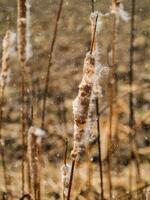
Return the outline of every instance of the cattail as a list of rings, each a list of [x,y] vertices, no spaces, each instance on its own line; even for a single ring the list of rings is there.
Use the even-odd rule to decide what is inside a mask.
[[[3,51],[2,54],[2,65],[0,75],[0,84],[1,94],[0,99],[1,97],[0,110],[0,143],[1,151],[2,163],[4,178],[6,191],[9,199],[12,199],[12,193],[10,187],[10,176],[7,169],[6,159],[5,150],[5,143],[3,140],[2,134],[3,122],[3,115],[4,97],[4,90],[8,82],[10,69],[10,57],[14,54],[15,50],[16,34],[13,32],[9,30],[8,30],[5,35],[2,46]]]
[[[41,142],[42,137],[46,134],[45,133],[42,129],[34,127],[30,127],[28,133],[28,148],[27,153],[29,164],[30,173],[31,179],[31,186],[30,190],[34,197],[34,200],[39,200],[40,187],[40,164],[41,166],[40,160]]]
[[[97,23],[97,27],[95,43],[95,50],[93,56],[94,54],[95,60],[95,69],[93,81],[93,86],[90,101],[88,116],[88,120],[86,130],[86,139],[87,137],[89,141],[92,141],[95,137],[93,134],[93,129],[96,119],[96,98],[99,98],[100,102],[100,104],[103,104],[104,98],[104,94],[106,94],[106,90],[107,82],[109,74],[109,67],[108,67],[101,62],[101,52],[100,41],[97,41],[97,38],[100,34],[101,30],[103,26],[103,18],[107,17],[106,16],[101,14],[102,13],[95,12],[91,14],[91,26],[94,27],[95,16],[98,14],[99,16]]]
[[[67,197],[69,186],[69,181],[70,177],[71,167],[69,164],[64,164],[61,169],[62,174],[62,178],[63,190],[63,198],[65,199]]]
[[[93,79],[95,64],[95,60],[91,52],[88,52],[86,55],[84,62],[83,73],[83,77],[81,82],[79,86],[79,90],[78,94],[76,98],[73,102],[73,106],[74,122],[74,140],[73,149],[71,153],[73,159],[72,162],[71,171],[70,175],[68,192],[67,196],[67,200],[70,200],[71,191],[75,165],[76,160],[80,153],[82,149],[83,141],[83,136],[85,131],[87,118],[88,117],[88,113],[90,98],[92,90],[93,83]]]
[[[18,53],[19,59],[21,66],[21,67],[25,67],[24,64],[25,66],[26,54],[26,0],[18,0],[18,23],[17,21],[18,25]]]
[[[83,76],[82,80],[79,86],[79,91],[77,96],[73,103],[74,124],[74,144],[72,152],[72,158],[73,156],[74,160],[81,151],[82,146],[83,142],[82,140],[84,133],[86,125],[86,123],[88,115],[88,111],[91,93],[92,91],[93,81],[94,69],[95,65],[95,61],[94,56],[89,53],[88,52],[84,61]]]
[[[4,38],[3,41],[2,50],[3,48],[2,57],[2,66],[0,74],[0,86],[3,91],[9,79],[10,65],[9,60],[12,55],[15,51],[16,39],[16,33],[13,32],[9,30],[6,33]]]

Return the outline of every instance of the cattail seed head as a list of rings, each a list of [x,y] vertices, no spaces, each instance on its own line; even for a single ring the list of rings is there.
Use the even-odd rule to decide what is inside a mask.
[[[13,32],[9,30],[8,30],[5,35],[4,40],[3,38],[2,50],[3,48],[2,59],[2,66],[0,74],[0,85],[2,90],[3,90],[7,83],[9,79],[10,65],[9,61],[10,57],[14,54],[16,45],[16,34]]]
[[[71,154],[74,160],[76,157],[81,151],[83,143],[82,139],[84,134],[88,114],[88,110],[89,106],[90,98],[92,90],[93,82],[93,77],[95,65],[95,60],[93,56],[89,53],[87,53],[87,54],[84,61],[83,73],[83,77],[81,82],[79,86],[79,91],[77,96],[73,103],[74,124],[74,144],[73,149]]]

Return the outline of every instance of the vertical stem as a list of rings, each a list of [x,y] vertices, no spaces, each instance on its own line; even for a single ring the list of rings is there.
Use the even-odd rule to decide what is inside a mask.
[[[112,188],[111,171],[111,159],[110,150],[112,139],[112,124],[114,112],[114,105],[113,103],[116,99],[116,87],[117,89],[116,80],[116,65],[115,61],[116,57],[116,17],[114,14],[113,23],[113,31],[112,48],[112,67],[110,75],[109,92],[109,106],[110,110],[109,117],[109,127],[108,144],[108,154],[107,158],[108,170],[109,188],[110,192],[110,200],[112,197]],[[116,4],[116,2],[112,0],[112,5],[115,4]]]
[[[25,48],[26,46],[26,40],[25,36],[26,32],[26,21],[25,23],[26,15],[26,0],[18,0],[18,48],[19,62],[21,69],[21,91],[22,107],[21,111],[22,131],[21,129],[22,145],[23,152],[22,159],[22,195],[24,195],[25,185],[25,80],[24,76],[25,72],[26,56]]]
[[[74,158],[72,161],[71,169],[71,173],[70,177],[69,186],[67,198],[67,200],[68,200],[72,199],[70,198],[71,196],[71,192],[73,179],[75,164],[76,160]]]
[[[92,183],[91,179],[92,181],[93,170],[91,161],[90,157],[91,159],[91,149],[92,147],[90,142],[87,147],[87,151],[88,163],[88,180],[87,181],[88,185],[87,183],[88,187],[88,200],[91,200],[91,194],[92,190],[91,189]]]
[[[67,138],[65,144],[65,148],[64,161],[64,165],[66,165],[67,161],[67,156],[68,146],[68,142]]]
[[[45,126],[45,113],[46,109],[47,97],[49,82],[50,69],[52,64],[51,62],[52,60],[53,55],[54,47],[56,40],[58,29],[58,25],[60,18],[62,9],[63,1],[64,0],[60,0],[59,8],[58,11],[56,19],[54,31],[51,45],[49,53],[49,59],[48,64],[46,77],[45,82],[44,94],[43,99],[42,111],[41,124],[41,128],[43,128],[44,130]]]
[[[98,144],[99,161],[99,171],[100,179],[101,193],[101,200],[105,199],[104,198],[104,194],[103,183],[103,176],[102,163],[102,159],[101,144],[100,129],[100,120],[99,109],[99,105],[98,98],[96,98],[96,108],[97,122],[97,130],[98,136],[97,140]]]
[[[131,3],[131,19],[130,36],[130,53],[129,70],[129,102],[129,125],[131,132],[129,134],[130,153],[130,157],[131,161],[129,172],[129,187],[130,193],[132,190],[132,167],[133,147],[133,135],[132,131],[135,123],[134,114],[133,96],[132,90],[133,82],[133,73],[134,55],[134,48],[135,28],[135,0],[132,0]]]
[[[94,4],[94,0],[91,0],[91,7],[93,13],[95,11]]]
[[[66,167],[67,162],[67,158],[68,146],[68,140],[66,139],[65,143],[65,147],[64,160],[64,164]],[[66,198],[65,194],[64,193],[64,188],[63,186],[63,190],[62,193],[63,191],[62,197],[63,195],[63,200],[67,199]]]
[[[97,24],[98,18],[98,14],[96,17],[95,24],[92,37],[90,49],[90,53],[92,54],[94,49],[95,40],[96,34]]]

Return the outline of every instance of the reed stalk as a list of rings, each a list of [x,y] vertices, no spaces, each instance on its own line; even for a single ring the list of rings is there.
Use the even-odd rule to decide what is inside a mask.
[[[43,137],[45,133],[42,129],[38,128],[32,126],[32,127],[29,128],[28,135],[28,145],[27,154],[29,163],[29,167],[31,176],[31,193],[33,197],[34,200],[40,200],[41,198],[40,178],[41,158],[40,159],[41,144],[42,137]]]
[[[135,162],[137,173],[138,178],[137,179],[137,184],[141,180],[139,158],[137,151],[137,149],[135,152],[136,145],[134,141],[135,133],[136,135],[135,124],[135,118],[134,107],[133,98],[134,98],[132,89],[133,87],[134,72],[133,68],[134,62],[134,49],[135,31],[135,12],[136,0],[132,0],[131,3],[131,18],[130,35],[130,52],[129,69],[129,124],[130,130],[132,130],[133,131],[129,133],[129,137],[130,153],[130,158],[132,163],[133,157],[134,154],[135,158]],[[130,165],[129,172],[129,190],[131,193],[132,189],[132,165]]]
[[[25,121],[25,74],[26,56],[26,0],[19,0],[17,1],[18,5],[18,19],[17,23],[18,33],[18,50],[19,64],[21,68],[21,99],[22,103],[21,108],[21,129],[22,147],[23,152],[22,159],[22,167],[21,171],[22,177],[21,183],[22,181],[22,195],[24,195],[25,191],[25,153],[26,155],[25,148],[25,126],[26,128]]]
[[[66,170],[67,166],[67,159],[68,145],[68,141],[66,138],[65,147],[64,160],[64,166],[63,164],[64,167],[63,172],[63,176],[66,176],[65,177],[65,179],[67,175],[68,177],[68,174],[66,173],[70,172]],[[62,193],[63,200],[66,200],[66,196],[65,191],[66,187],[66,183],[64,179],[64,177],[63,177],[62,176],[63,182],[63,192],[62,190],[63,194]]]
[[[102,161],[102,157],[101,144],[100,129],[100,122],[99,107],[99,102],[97,97],[96,100],[96,109],[97,123],[97,127],[98,139],[97,137],[98,146],[99,162],[99,170],[100,180],[101,196],[101,200],[105,199],[104,198],[104,193],[103,180],[103,176]]]
[[[8,83],[9,78],[10,66],[10,58],[12,53],[14,53],[16,38],[16,34],[9,30],[6,33],[4,38],[3,41],[2,50],[3,48],[2,57],[2,65],[0,75],[0,114],[0,143],[1,151],[2,163],[4,179],[6,192],[7,192],[9,200],[10,199],[12,199],[12,192],[10,188],[10,175],[7,168],[6,159],[5,141],[2,136],[3,122],[3,114],[5,99],[4,101],[5,93],[5,89]]]
[[[135,124],[134,110],[133,99],[132,87],[133,83],[133,72],[134,56],[134,48],[135,28],[135,0],[132,0],[131,3],[131,19],[130,36],[130,53],[129,70],[129,89],[130,87],[129,94],[129,126],[132,131]],[[129,187],[130,193],[132,190],[132,170],[130,167],[129,174]],[[132,158],[133,137],[132,138],[133,134],[131,132],[129,137],[131,156]]]
[[[47,96],[49,84],[50,72],[51,67],[52,65],[52,61],[54,48],[56,41],[58,30],[58,26],[62,10],[63,2],[65,0],[60,0],[59,8],[57,13],[55,25],[54,30],[53,36],[50,48],[49,55],[49,59],[48,63],[46,76],[45,80],[44,93],[43,97],[42,110],[41,124],[41,128],[44,129],[45,127],[45,114],[46,110]]]

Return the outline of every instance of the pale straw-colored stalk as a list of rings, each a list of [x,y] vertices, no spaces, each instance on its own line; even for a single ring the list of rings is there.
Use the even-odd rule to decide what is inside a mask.
[[[2,46],[2,65],[0,73],[0,144],[1,150],[2,164],[4,177],[5,187],[9,199],[12,199],[12,192],[10,188],[10,176],[7,167],[6,160],[5,145],[5,141],[2,136],[3,120],[4,99],[4,94],[5,88],[7,85],[9,81],[10,70],[10,59],[13,54],[14,54],[15,50],[16,34],[10,30],[8,30],[5,35]]]
[[[30,174],[31,178],[31,186],[30,190],[34,200],[40,200],[40,182],[41,178],[40,176],[41,160],[40,155],[42,138],[45,134],[45,132],[41,129],[33,126],[29,128],[28,133],[27,144],[28,148],[27,149],[27,154],[29,165]]]

